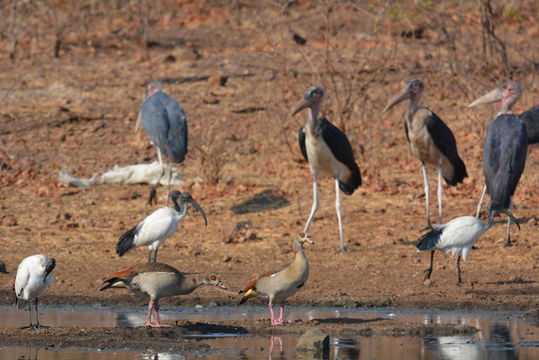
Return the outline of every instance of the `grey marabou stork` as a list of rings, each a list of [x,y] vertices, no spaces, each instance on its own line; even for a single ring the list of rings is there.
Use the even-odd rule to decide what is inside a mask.
[[[485,139],[483,155],[483,169],[485,181],[485,186],[477,210],[476,216],[478,217],[486,191],[490,196],[489,214],[490,218],[502,212],[508,215],[508,225],[505,246],[510,246],[510,226],[512,221],[520,227],[517,221],[511,213],[512,199],[525,166],[527,155],[528,136],[525,125],[511,110],[513,104],[520,98],[522,91],[520,84],[514,81],[508,81],[503,85],[475,100],[467,107],[472,107],[482,104],[501,101],[501,109],[489,126]]]
[[[458,153],[455,137],[449,127],[433,112],[427,108],[418,105],[420,99],[424,89],[424,84],[419,78],[411,81],[395,96],[389,101],[383,111],[384,113],[397,104],[407,99],[410,99],[404,123],[406,135],[413,154],[421,161],[426,203],[426,216],[427,228],[432,228],[429,206],[430,190],[426,165],[432,165],[438,168],[438,188],[437,192],[438,202],[439,222],[442,223],[442,176],[448,185],[455,186],[468,176],[465,165]]]
[[[139,115],[142,126],[156,148],[159,162],[163,168],[161,175],[155,186],[151,189],[150,194],[149,203],[156,201],[156,188],[164,174],[163,155],[169,158],[169,176],[167,190],[167,206],[170,193],[171,169],[173,163],[179,163],[183,162],[188,150],[188,125],[184,111],[176,100],[164,92],[162,83],[158,81],[154,81],[147,86],[146,97],[141,105]]]
[[[526,127],[528,140],[528,144],[535,144],[539,143],[539,105],[537,105],[532,108],[526,111],[518,116],[519,120],[525,123]]]
[[[309,107],[308,118],[305,126],[300,128],[298,135],[298,139],[301,151],[306,161],[308,161],[313,178],[313,202],[310,214],[303,231],[307,233],[319,206],[317,178],[324,173],[335,178],[336,204],[340,242],[340,251],[347,252],[341,215],[342,208],[340,198],[339,189],[349,196],[361,185],[361,176],[359,168],[355,161],[352,147],[346,135],[338,128],[329,122],[326,118],[318,116],[321,108],[324,96],[324,89],[320,86],[312,86],[306,91],[303,102],[293,111],[292,116]]]
[[[16,276],[14,289],[17,307],[21,308],[24,299],[28,307],[30,325],[24,328],[39,329],[45,327],[40,325],[38,315],[38,306],[39,298],[46,288],[52,283],[53,279],[51,273],[55,267],[56,263],[55,258],[49,258],[44,255],[38,254],[26,258],[19,264]],[[35,298],[36,324],[32,323],[31,309],[30,302],[31,298]]]

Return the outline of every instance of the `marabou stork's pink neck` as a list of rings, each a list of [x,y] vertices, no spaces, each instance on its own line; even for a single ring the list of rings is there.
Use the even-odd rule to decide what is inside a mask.
[[[513,114],[512,107],[517,100],[519,98],[515,95],[512,95],[502,98],[501,103],[501,107],[499,112],[498,115],[511,114]]]
[[[414,94],[412,93],[410,97],[410,99],[407,112],[408,119],[410,119],[411,120],[418,107],[419,99],[420,101],[421,94]]]
[[[321,102],[316,102],[318,103],[313,103],[309,109],[309,113],[308,111],[309,117],[309,121],[312,122],[316,121],[320,112]]]

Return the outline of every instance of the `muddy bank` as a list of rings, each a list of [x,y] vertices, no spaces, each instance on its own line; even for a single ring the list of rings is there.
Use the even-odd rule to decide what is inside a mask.
[[[464,300],[456,293],[454,298],[448,297],[444,299],[438,297],[432,298],[417,296],[402,297],[398,296],[362,297],[342,296],[338,298],[323,297],[313,298],[290,299],[288,305],[295,306],[338,307],[349,308],[383,308],[387,307],[396,308],[422,309],[459,310],[519,311],[526,312],[534,311],[539,305],[539,298],[530,297],[504,296],[495,296],[481,293],[472,289],[464,291],[468,294]],[[115,297],[73,296],[47,295],[40,299],[40,303],[48,305],[97,306],[147,306],[147,300],[127,294],[119,294]],[[210,298],[194,296],[178,298],[161,299],[162,305],[179,306],[233,306],[237,305],[238,297],[225,293],[216,293]],[[12,291],[0,291],[0,305],[9,305],[14,304],[14,297]],[[266,305],[265,301],[258,299],[252,299],[250,305]]]
[[[316,328],[336,336],[400,336],[423,337],[427,335],[441,336],[456,335],[472,335],[477,332],[476,328],[469,326],[451,325],[427,325],[404,322],[392,319],[377,318],[355,319],[344,318],[334,319],[329,318],[306,321],[298,321],[278,327],[271,326],[267,319],[215,322],[209,323],[182,321],[166,322],[174,327],[158,329],[142,327],[128,328],[83,328],[59,327],[35,330],[12,328],[0,329],[0,337],[2,345],[22,345],[49,349],[82,348],[141,350],[152,349],[158,351],[178,351],[203,354],[212,350],[211,346],[200,341],[189,340],[183,336],[203,335],[207,338],[214,334],[236,336],[256,335],[261,336],[296,334],[301,334],[310,329]]]

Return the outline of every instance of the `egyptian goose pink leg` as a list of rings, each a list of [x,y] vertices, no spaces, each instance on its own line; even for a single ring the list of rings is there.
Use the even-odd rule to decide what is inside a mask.
[[[292,323],[294,321],[290,320],[285,321],[283,320],[284,312],[284,305],[281,305],[280,307],[279,318],[276,320],[281,324],[285,323],[284,322],[288,323]]]
[[[146,326],[152,326],[151,317],[152,312],[154,303],[153,299],[150,298],[150,300],[148,306],[148,310],[147,319],[145,323]]]
[[[156,327],[172,327],[171,325],[163,324],[160,323],[159,314],[159,306],[156,300],[154,303],[155,319],[155,323],[152,325],[149,326]]]
[[[271,316],[271,324],[274,325],[280,325],[276,319],[273,311],[273,304],[271,299],[268,304]]]
[[[158,302],[153,300],[154,299],[150,299],[150,302],[148,308],[148,315],[146,323],[147,326],[152,327],[160,328],[161,327],[172,327],[171,325],[163,324],[160,323],[159,314],[159,307]],[[155,323],[151,323],[151,314],[152,308],[155,312]]]

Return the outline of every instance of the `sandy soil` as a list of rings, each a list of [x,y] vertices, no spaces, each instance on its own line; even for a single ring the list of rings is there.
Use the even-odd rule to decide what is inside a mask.
[[[19,261],[38,252],[56,258],[55,281],[43,297],[44,304],[143,304],[147,301],[119,291],[98,292],[106,275],[147,258],[147,249],[135,249],[120,259],[114,252],[118,237],[157,208],[146,204],[149,185],[101,185],[83,189],[67,187],[58,181],[57,164],[76,176],[87,177],[115,166],[152,161],[156,154],[145,137],[133,131],[145,84],[152,79],[165,79],[167,91],[178,99],[187,113],[190,129],[190,152],[180,168],[185,178],[185,187],[207,211],[210,224],[205,228],[201,218],[192,215],[182,221],[179,231],[161,247],[158,259],[184,271],[220,273],[230,292],[202,289],[185,298],[163,299],[162,304],[231,304],[239,300],[235,293],[255,274],[287,264],[292,259],[291,246],[294,236],[301,231],[311,206],[311,176],[294,139],[305,114],[288,117],[309,85],[322,82],[328,90],[324,114],[345,129],[353,144],[365,184],[350,197],[343,196],[345,230],[350,252],[339,253],[333,182],[325,177],[320,182],[320,208],[310,232],[316,245],[305,250],[312,266],[308,283],[289,303],[298,305],[379,306],[458,309],[465,308],[530,310],[539,307],[538,171],[539,153],[532,147],[524,174],[515,196],[515,214],[521,221],[521,231],[513,230],[513,247],[502,247],[506,227],[499,223],[483,236],[462,266],[464,286],[455,285],[454,258],[437,253],[432,281],[423,283],[423,271],[428,265],[428,253],[417,253],[414,244],[424,226],[423,187],[419,162],[410,154],[400,119],[405,105],[387,114],[380,113],[389,97],[400,90],[400,80],[421,76],[427,85],[423,102],[438,113],[453,130],[470,176],[460,186],[444,189],[444,220],[473,213],[483,185],[481,165],[484,130],[495,112],[493,105],[471,111],[464,108],[472,98],[488,90],[496,82],[480,73],[447,73],[445,65],[452,54],[440,39],[440,29],[428,22],[423,38],[402,40],[398,35],[403,25],[384,20],[385,32],[372,33],[373,24],[363,18],[352,5],[336,6],[331,15],[331,63],[344,75],[332,79],[345,85],[348,70],[359,69],[349,93],[342,87],[334,88],[322,60],[327,49],[324,10],[316,6],[293,7],[284,14],[270,8],[258,13],[247,9],[228,18],[216,14],[174,31],[156,29],[153,35],[158,44],[147,50],[132,42],[110,42],[94,47],[66,46],[57,60],[44,54],[2,63],[0,123],[0,257],[10,273],[0,275],[0,303],[13,303],[12,286]],[[511,37],[512,58],[526,93],[516,107],[519,112],[537,103],[537,71],[526,62],[539,37],[538,23],[523,26],[509,22],[498,30]],[[267,189],[289,200],[289,207],[236,215],[230,209]],[[254,235],[245,241],[229,241],[236,222],[250,220]],[[348,94],[353,94],[350,120],[339,117],[339,100]],[[479,28],[463,21],[460,34],[472,36]],[[293,32],[301,34],[309,41],[303,47],[291,41]],[[166,46],[176,39],[188,40],[177,47]],[[455,55],[465,53],[464,45],[459,42]],[[164,188],[159,188],[160,206],[164,203]],[[77,330],[51,329],[46,333],[66,332]],[[529,51],[523,58],[513,54]],[[212,184],[211,175],[220,180]]]

